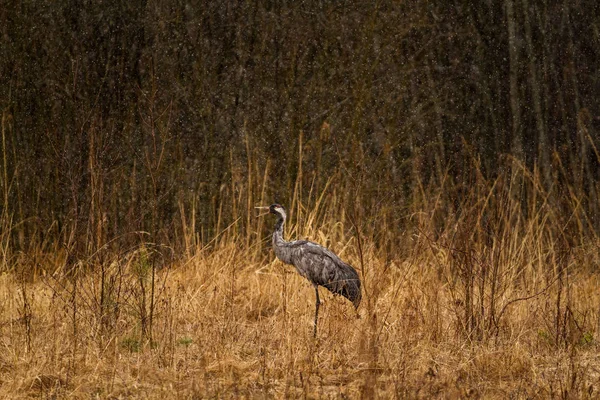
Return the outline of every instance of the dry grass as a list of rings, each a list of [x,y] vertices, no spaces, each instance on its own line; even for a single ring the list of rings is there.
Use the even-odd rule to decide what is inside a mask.
[[[209,243],[199,243],[193,221],[182,207],[182,251],[143,243],[135,249],[114,253],[102,250],[80,261],[68,263],[65,251],[46,243],[28,254],[12,253],[3,234],[2,251],[5,272],[0,278],[0,397],[7,398],[271,398],[598,398],[600,389],[600,359],[597,340],[600,317],[598,237],[586,231],[586,215],[578,213],[576,196],[566,200],[564,209],[550,205],[550,195],[523,174],[530,201],[525,209],[505,177],[491,182],[478,178],[468,191],[456,192],[446,180],[436,190],[423,187],[403,221],[404,230],[399,232],[385,207],[365,212],[360,190],[336,189],[328,183],[322,193],[303,201],[294,195],[288,237],[307,237],[330,247],[358,269],[365,287],[358,318],[348,301],[323,291],[318,338],[312,338],[313,288],[290,267],[277,262],[268,246],[266,228],[274,221],[252,218],[252,206],[264,199],[266,176],[255,196],[240,197],[232,210],[246,209],[244,230],[234,225],[219,228],[221,233]],[[354,193],[356,201],[340,197],[337,193]],[[368,214],[377,217],[377,225],[366,219]]]
[[[0,283],[1,310],[0,395],[6,398],[48,397],[85,398],[337,397],[504,398],[597,397],[599,388],[600,364],[594,328],[600,299],[598,276],[583,272],[570,275],[568,316],[564,344],[554,331],[555,286],[534,298],[514,303],[500,322],[499,332],[487,331],[478,339],[464,332],[464,305],[448,280],[449,262],[440,264],[431,251],[415,252],[407,259],[384,264],[366,243],[367,292],[372,297],[366,300],[357,319],[350,304],[342,299],[325,294],[317,340],[312,339],[313,292],[311,286],[289,268],[276,261],[247,261],[244,249],[232,244],[202,252],[162,269],[157,275],[159,285],[152,340],[140,337],[140,319],[135,292],[137,277],[132,261],[123,266],[123,292],[116,309],[108,310],[104,325],[93,299],[99,288],[97,274],[87,273],[78,279],[79,290],[74,301],[72,283],[47,276],[22,284],[16,274],[3,274]],[[361,265],[350,244],[341,242],[332,246],[355,265]],[[108,273],[117,274],[117,260]]]

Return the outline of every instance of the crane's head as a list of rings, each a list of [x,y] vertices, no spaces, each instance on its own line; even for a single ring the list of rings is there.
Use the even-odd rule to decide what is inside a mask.
[[[269,210],[268,212],[272,214],[274,214],[283,219],[287,218],[286,217],[286,212],[284,207],[279,204],[275,203],[268,207],[256,207],[254,208],[260,209]],[[266,214],[261,214],[264,215]]]
[[[269,208],[269,212],[278,216],[284,219],[286,218],[286,212],[284,207],[279,204],[272,204]]]

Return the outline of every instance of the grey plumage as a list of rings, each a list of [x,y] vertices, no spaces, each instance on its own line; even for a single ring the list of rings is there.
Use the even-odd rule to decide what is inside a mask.
[[[316,298],[316,305],[314,327],[314,333],[316,337],[318,314],[320,302],[318,290],[318,286],[323,286],[336,295],[342,295],[353,303],[355,309],[359,306],[361,299],[361,285],[359,277],[355,269],[344,262],[336,255],[328,249],[315,243],[306,240],[286,241],[283,237],[283,229],[286,218],[285,208],[278,204],[274,204],[268,207],[269,212],[278,216],[272,238],[273,247],[276,255],[283,263],[294,265],[298,273],[310,281],[315,288]]]

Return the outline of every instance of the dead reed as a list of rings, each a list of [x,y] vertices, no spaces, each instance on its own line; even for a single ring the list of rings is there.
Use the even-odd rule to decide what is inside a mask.
[[[254,218],[253,205],[268,203],[269,166],[259,174],[250,156],[242,190],[215,208],[217,234],[208,241],[200,237],[194,204],[179,203],[181,221],[176,243],[161,246],[142,233],[137,247],[116,249],[102,242],[85,258],[69,254],[69,248],[50,242],[35,242],[28,252],[12,252],[8,233],[16,223],[4,213],[1,242],[3,273],[0,277],[0,398],[195,398],[230,397],[535,398],[596,398],[600,389],[600,363],[597,340],[600,318],[598,238],[588,224],[577,190],[565,186],[562,198],[556,189],[544,190],[538,171],[528,171],[515,162],[507,172],[490,181],[476,167],[466,183],[444,175],[426,185],[422,181],[400,216],[365,192],[366,170],[351,179],[341,170],[329,177],[320,190],[301,188],[307,181],[300,166],[291,198],[288,237],[306,237],[328,246],[357,268],[365,286],[359,319],[345,300],[325,294],[318,339],[312,339],[312,287],[294,271],[276,261],[268,245],[271,220]],[[222,222],[224,209],[231,214],[227,226]]]

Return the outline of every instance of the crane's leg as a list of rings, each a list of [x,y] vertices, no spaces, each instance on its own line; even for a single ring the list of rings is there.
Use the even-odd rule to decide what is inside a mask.
[[[315,285],[316,299],[316,308],[315,313],[314,328],[314,332],[313,334],[316,339],[317,330],[318,312],[319,312],[320,300],[319,296],[318,287],[319,286]]]

